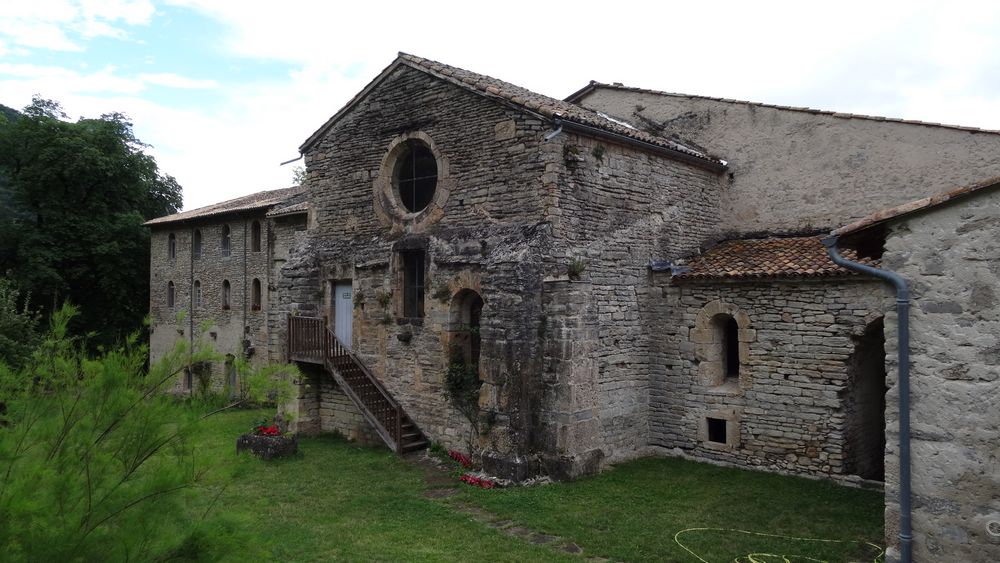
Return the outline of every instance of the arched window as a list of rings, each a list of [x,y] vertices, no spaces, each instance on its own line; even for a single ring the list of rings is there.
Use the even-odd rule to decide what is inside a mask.
[[[176,237],[174,233],[170,233],[168,237],[168,258],[172,260],[176,258]]]
[[[167,288],[167,306],[172,309],[175,305],[175,286],[172,281],[168,281]]]
[[[200,281],[196,280],[194,283],[193,298],[195,307],[199,309],[202,305],[202,291]]]
[[[259,221],[253,221],[251,228],[251,250],[254,252],[260,252],[262,247],[261,242],[262,232],[261,225]]]
[[[231,230],[228,225],[224,225],[222,232],[221,246],[222,250],[222,257],[229,257],[231,254]]]
[[[717,299],[705,305],[698,313],[689,334],[690,341],[693,346],[693,359],[697,367],[700,383],[707,386],[732,385],[734,389],[749,389],[752,384],[751,373],[747,366],[752,360],[750,354],[753,344],[756,340],[756,332],[753,328],[750,316],[734,304]]]
[[[202,236],[201,231],[196,229],[193,234],[192,253],[194,259],[200,259],[202,252]]]
[[[231,286],[229,280],[223,280],[222,295],[222,308],[225,310],[229,310],[231,307]]]
[[[252,282],[252,310],[257,311],[261,310],[262,306],[262,289],[260,280],[255,278]]]

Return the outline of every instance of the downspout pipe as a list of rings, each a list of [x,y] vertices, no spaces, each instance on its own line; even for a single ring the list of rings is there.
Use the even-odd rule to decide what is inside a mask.
[[[901,563],[912,563],[911,488],[910,417],[909,344],[909,323],[910,293],[906,280],[896,273],[848,260],[841,256],[837,248],[839,237],[833,234],[822,240],[832,261],[837,265],[884,280],[894,286],[896,294],[897,327],[898,335],[898,361],[899,457],[899,501],[900,509],[898,537],[900,541]]]

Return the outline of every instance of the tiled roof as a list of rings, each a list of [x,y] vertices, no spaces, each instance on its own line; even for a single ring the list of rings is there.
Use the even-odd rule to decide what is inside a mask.
[[[893,219],[932,208],[961,198],[989,188],[1000,187],[1000,177],[994,177],[974,184],[957,188],[932,196],[913,201],[897,206],[878,211],[866,217],[832,231],[831,235],[840,236],[860,231]]]
[[[772,104],[717,97],[676,93],[625,86],[617,83],[613,84],[607,84],[592,80],[588,85],[568,96],[565,100],[572,103],[577,103],[584,95],[597,88],[603,88],[681,98],[706,100],[757,107],[808,113],[816,115],[826,115],[838,118],[851,119],[858,119],[898,123],[922,126],[946,128],[978,133],[1000,134],[1000,131],[966,126],[952,125],[930,122],[857,114],[815,109],[807,107],[800,107]]]
[[[153,226],[196,219],[202,219],[220,215],[264,209],[286,202],[294,197],[305,193],[305,189],[299,185],[289,188],[259,192],[219,203],[150,220],[144,224]]]
[[[301,202],[277,206],[269,211],[268,211],[267,216],[271,217],[276,216],[283,216],[308,212],[308,201],[301,201]]]
[[[399,65],[406,65],[486,97],[497,99],[552,120],[560,120],[594,129],[678,153],[716,167],[725,166],[721,161],[701,151],[674,140],[656,136],[635,128],[626,123],[562,100],[536,93],[514,84],[431,60],[400,52],[396,60],[381,74],[317,131],[300,147],[300,151],[305,151],[349,109],[361,99],[390,72]]]
[[[856,275],[856,273],[834,264],[830,259],[820,237],[804,237],[732,240],[723,242],[711,248],[703,254],[688,260],[689,271],[674,276],[674,279],[685,280],[720,279],[750,279],[784,277],[823,277]],[[850,249],[843,249],[842,254],[850,260],[857,260],[856,253]],[[863,264],[875,265],[874,260],[860,259]]]

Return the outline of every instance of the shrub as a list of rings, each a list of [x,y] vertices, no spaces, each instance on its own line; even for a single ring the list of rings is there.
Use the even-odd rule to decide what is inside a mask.
[[[4,556],[17,560],[112,560],[151,559],[173,549],[198,527],[186,517],[185,502],[205,482],[206,466],[196,459],[188,441],[198,424],[194,412],[159,391],[169,382],[173,382],[190,358],[199,362],[207,356],[180,346],[147,373],[143,372],[148,350],[134,334],[122,346],[90,358],[82,341],[67,336],[67,325],[77,310],[65,305],[51,318],[51,331],[25,366],[17,371],[0,365],[0,400],[9,408],[0,435],[0,544],[5,546]]]

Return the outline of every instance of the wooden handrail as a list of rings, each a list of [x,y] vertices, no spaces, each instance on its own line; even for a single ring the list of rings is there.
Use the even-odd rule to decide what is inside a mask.
[[[326,318],[295,316],[288,316],[288,359],[322,364],[331,372],[338,383],[392,449],[401,454],[404,450],[402,428],[405,415],[401,406],[377,378],[349,347],[345,345],[329,327]],[[350,373],[361,374],[366,385],[359,385],[349,379]],[[364,394],[365,387],[374,389],[378,395]]]
[[[332,353],[334,348],[341,350],[341,356],[348,356],[352,361],[362,372],[365,375],[367,380],[373,384],[383,397],[394,409],[399,410],[399,406],[382,384],[370,371],[367,367],[356,355],[352,350],[343,344],[343,343],[332,330],[326,329],[330,344],[335,344],[335,346],[329,346],[328,349],[330,353],[327,357],[334,359]]]

